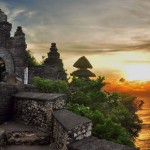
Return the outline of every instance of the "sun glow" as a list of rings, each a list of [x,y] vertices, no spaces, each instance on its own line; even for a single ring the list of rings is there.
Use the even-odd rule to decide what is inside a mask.
[[[150,80],[150,66],[147,64],[133,64],[126,66],[124,69],[124,73],[126,80],[131,81],[135,80],[146,81]]]

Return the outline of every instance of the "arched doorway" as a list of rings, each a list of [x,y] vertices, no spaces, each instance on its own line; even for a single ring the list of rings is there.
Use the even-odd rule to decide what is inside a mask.
[[[6,73],[7,71],[9,75],[10,74],[14,73],[14,67],[15,69],[14,64],[14,62],[11,54],[7,49],[0,47],[0,57],[3,61],[5,64]]]
[[[2,74],[5,70],[6,71],[5,63],[3,59],[0,57],[0,81],[2,81]]]

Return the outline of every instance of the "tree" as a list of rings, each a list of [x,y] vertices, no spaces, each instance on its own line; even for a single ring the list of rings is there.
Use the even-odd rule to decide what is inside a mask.
[[[141,121],[135,113],[137,110],[135,101],[134,97],[128,94],[116,93],[111,93],[103,91],[103,87],[107,84],[104,82],[104,77],[100,77],[95,80],[90,80],[87,83],[87,79],[80,79],[73,76],[72,82],[67,82],[59,80],[58,81],[54,81],[46,79],[44,80],[38,77],[34,78],[34,84],[40,91],[45,92],[53,92],[66,93],[68,98],[67,108],[72,111],[78,114],[86,117],[92,120],[93,126],[92,134],[97,137],[133,147],[135,147],[133,140],[136,135],[141,128]]]
[[[27,56],[28,64],[29,67],[34,66],[39,66],[39,64],[36,59],[33,55],[31,51],[29,50],[25,51],[27,52]]]

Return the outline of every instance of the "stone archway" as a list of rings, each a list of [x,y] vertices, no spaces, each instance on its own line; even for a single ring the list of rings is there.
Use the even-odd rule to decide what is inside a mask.
[[[2,81],[2,74],[5,70],[6,72],[5,64],[4,60],[0,57],[0,81]]]
[[[7,73],[8,72],[10,74],[14,73],[14,64],[13,59],[10,53],[7,49],[0,47],[0,58],[4,61],[5,65],[5,69]]]

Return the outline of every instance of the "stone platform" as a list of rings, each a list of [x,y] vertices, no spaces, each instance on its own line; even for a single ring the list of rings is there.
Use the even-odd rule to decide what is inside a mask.
[[[85,138],[79,141],[75,142],[72,144],[68,145],[68,150],[133,150],[133,149],[128,147],[124,145],[121,145],[110,141],[102,140],[104,139],[99,139],[95,137],[91,136],[92,137]]]
[[[1,125],[0,124],[0,129],[1,137],[4,138],[4,145],[25,145],[23,144],[30,145],[49,145],[50,143],[50,135],[46,133],[39,131],[29,126],[27,126],[17,122],[7,122]]]
[[[3,150],[55,150],[53,149],[52,149],[48,146],[27,146],[21,145],[23,146],[9,146],[2,149]]]

